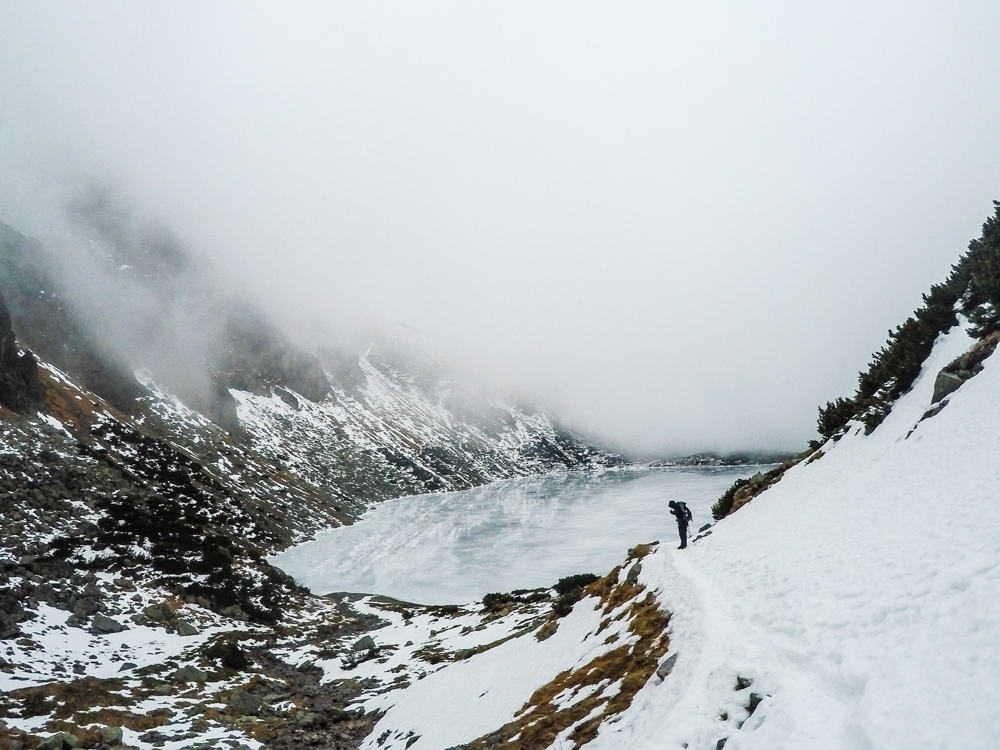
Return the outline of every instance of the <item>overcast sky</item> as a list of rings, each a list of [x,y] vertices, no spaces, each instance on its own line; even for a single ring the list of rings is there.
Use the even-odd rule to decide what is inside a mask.
[[[339,331],[401,321],[423,332],[435,346],[483,382],[533,396],[574,426],[633,450],[672,453],[708,448],[799,447],[813,434],[817,404],[854,391],[857,372],[932,284],[943,279],[1000,197],[1000,2],[662,2],[84,3],[0,2],[0,220],[41,233],[67,182],[85,175],[112,182],[288,319],[317,316]]]

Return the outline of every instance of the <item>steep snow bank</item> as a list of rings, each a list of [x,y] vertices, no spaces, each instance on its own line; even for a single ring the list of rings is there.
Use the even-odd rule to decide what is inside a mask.
[[[784,478],[683,552],[666,545],[649,553],[630,575],[663,613],[670,613],[668,650],[663,641],[646,658],[678,657],[665,679],[641,671],[642,686],[620,714],[609,716],[611,703],[586,703],[594,691],[617,690],[621,679],[563,691],[562,684],[592,670],[612,644],[602,641],[608,632],[636,644],[636,609],[606,632],[592,596],[583,599],[549,642],[527,634],[467,659],[455,659],[422,680],[372,699],[369,708],[389,709],[369,738],[369,745],[436,750],[466,742],[462,747],[643,749],[678,748],[713,750],[724,738],[726,750],[792,748],[832,750],[995,747],[993,708],[1000,700],[1000,509],[996,485],[1000,472],[1000,360],[988,359],[982,372],[953,393],[943,411],[926,419],[937,372],[974,343],[959,327],[939,339],[914,386],[870,437],[856,424],[841,441],[824,446],[824,456],[789,470]],[[579,713],[557,731],[536,704]],[[595,737],[578,729],[600,718]],[[399,638],[419,628],[393,626]],[[610,579],[625,585],[617,571]]]
[[[959,327],[939,339],[912,389],[870,437],[855,425],[839,443],[827,445],[822,459],[790,470],[781,482],[715,528],[715,533],[685,553],[672,552],[651,557],[647,565],[665,607],[673,613],[672,645],[681,655],[677,669],[664,686],[646,685],[622,722],[604,730],[592,748],[713,747],[721,737],[729,737],[725,748],[923,748],[995,746],[996,730],[991,708],[1000,700],[1000,505],[997,501],[1000,466],[1000,362],[989,358],[983,372],[960,387],[941,414],[919,421],[930,405],[936,372],[974,343]],[[737,729],[746,712],[750,689],[763,699],[750,720]],[[754,680],[752,688],[735,693],[737,675]]]

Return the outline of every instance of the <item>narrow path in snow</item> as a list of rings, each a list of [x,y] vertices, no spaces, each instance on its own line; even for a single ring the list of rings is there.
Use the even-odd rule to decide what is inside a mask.
[[[772,631],[746,614],[711,567],[705,565],[694,544],[685,551],[668,548],[649,558],[642,580],[656,589],[663,605],[672,612],[670,653],[679,655],[674,671],[662,682],[656,677],[634,702],[628,721],[620,727],[610,726],[592,744],[592,748],[659,747],[715,748],[722,738],[730,750],[743,746],[763,723],[764,713],[768,713],[768,733],[778,737],[796,736],[808,742],[827,741],[830,748],[870,748],[870,744],[849,727],[857,696],[850,690],[838,691],[824,668],[802,644],[799,633]],[[837,717],[833,724],[810,726],[803,734],[796,718],[805,715]],[[747,716],[751,693],[762,697],[762,708]]]
[[[673,614],[670,652],[679,654],[675,670],[662,683],[655,678],[641,690],[625,717],[599,736],[593,748],[679,748],[713,750],[724,737],[726,750],[813,748],[820,750],[906,750],[997,746],[992,707],[1000,702],[1000,555],[997,457],[1000,453],[1000,361],[987,360],[983,371],[950,396],[945,410],[926,420],[937,373],[974,343],[959,326],[939,340],[912,388],[870,436],[857,424],[839,442],[826,445],[821,460],[793,467],[776,485],[713,529],[713,534],[682,551],[667,548],[649,557],[640,579]],[[745,723],[751,691],[763,700]],[[752,680],[751,686],[735,691],[737,676]]]

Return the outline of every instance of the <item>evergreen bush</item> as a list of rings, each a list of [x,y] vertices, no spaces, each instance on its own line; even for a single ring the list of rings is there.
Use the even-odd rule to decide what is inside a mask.
[[[557,616],[564,616],[572,610],[573,605],[583,597],[585,586],[599,580],[599,576],[589,573],[573,575],[560,579],[553,588],[559,596],[553,604],[553,609]]]
[[[1000,329],[1000,202],[994,201],[994,214],[984,223],[982,237],[971,242],[968,251],[952,268],[951,273],[945,283],[934,285],[923,297],[924,305],[894,331],[890,331],[885,345],[875,354],[867,370],[859,375],[858,389],[853,399],[840,398],[819,409],[818,429],[821,436],[828,439],[837,434],[853,418],[862,419],[869,434],[882,422],[896,400],[910,389],[937,337],[958,323],[956,308],[961,310],[972,323],[970,334],[981,338]]]
[[[733,484],[712,507],[712,515],[715,520],[720,520],[726,516],[732,508],[736,492],[742,487],[749,484],[749,480],[740,478],[736,480]]]

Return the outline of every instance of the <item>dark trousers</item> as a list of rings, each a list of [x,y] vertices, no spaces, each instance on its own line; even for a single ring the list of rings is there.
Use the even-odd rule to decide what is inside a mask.
[[[680,539],[680,548],[686,548],[687,544],[687,538],[688,524],[679,522],[678,524],[678,528]]]

